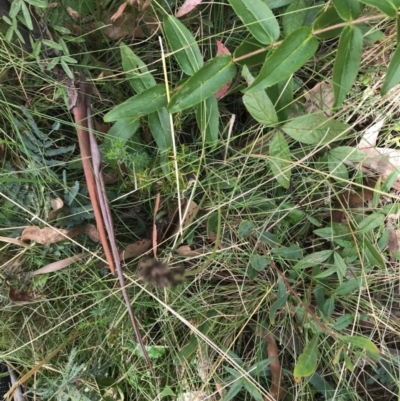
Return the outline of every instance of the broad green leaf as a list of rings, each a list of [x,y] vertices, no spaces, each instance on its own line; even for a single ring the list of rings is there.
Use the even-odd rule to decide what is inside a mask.
[[[268,267],[269,262],[266,257],[259,255],[251,255],[250,258],[250,263],[253,268],[258,271],[262,271],[264,270],[267,265]]]
[[[104,122],[110,122],[122,119],[135,119],[147,114],[151,113],[166,106],[167,104],[166,89],[164,84],[159,84],[148,89],[136,95],[119,105],[115,107],[104,116]]]
[[[361,288],[364,282],[363,278],[359,278],[355,279],[351,279],[346,282],[345,282],[337,287],[334,292],[336,296],[344,296],[353,293]]]
[[[281,277],[278,277],[278,287],[277,298],[270,307],[269,310],[269,316],[271,324],[275,324],[275,319],[276,311],[286,305],[286,303],[288,296],[289,295],[286,287]]]
[[[304,65],[314,54],[318,47],[318,41],[311,33],[310,27],[302,27],[293,32],[283,40],[283,41],[273,53],[267,57],[259,74],[255,79],[252,85],[247,89],[247,93],[255,92],[266,88],[286,79]]]
[[[255,39],[254,37],[250,36],[242,41],[240,45],[236,49],[234,52],[234,59],[236,59],[253,52],[262,49],[266,50],[263,52],[239,61],[234,61],[241,66],[245,65],[250,66],[256,65],[261,63],[265,60],[267,52],[264,45]]]
[[[300,260],[303,256],[303,254],[301,248],[297,245],[293,244],[287,247],[275,248],[271,249],[271,253],[275,256],[279,256],[284,259],[287,260]]]
[[[279,37],[280,31],[278,21],[268,6],[261,0],[254,0],[250,1],[244,0],[228,0],[235,12],[253,36],[260,42],[267,45],[276,41]]]
[[[316,266],[326,261],[332,255],[333,251],[329,250],[322,250],[324,251],[319,251],[308,255],[303,258],[304,259],[300,261],[295,264],[293,268],[294,270],[298,270]]]
[[[183,84],[171,98],[168,109],[171,114],[193,106],[208,98],[214,94],[227,83],[232,80],[236,72],[236,69],[232,61],[230,54],[227,53],[214,58],[206,64]]]
[[[382,96],[388,93],[388,91],[400,82],[400,46],[398,45],[393,55],[389,64],[383,84],[381,90],[381,94]]]
[[[318,346],[319,334],[316,334],[311,340],[304,349],[302,353],[299,357],[294,369],[294,378],[297,383],[299,383],[303,377],[307,377],[311,375],[315,372],[317,366],[318,358]]]
[[[305,0],[294,0],[288,7],[282,17],[282,21],[283,31],[286,37],[288,35],[300,27],[304,26],[304,22],[307,14],[307,9],[306,5]]]
[[[122,144],[125,144],[136,132],[140,125],[139,120],[131,120],[120,120],[115,123],[109,130],[106,135],[104,144],[106,148],[111,147],[113,142],[117,140]]]
[[[365,247],[363,250],[365,255],[370,263],[372,264],[370,265],[376,266],[382,269],[386,269],[386,265],[382,255],[377,249],[368,239],[364,237],[362,240],[364,242],[362,242]]]
[[[374,354],[379,355],[380,353],[379,349],[378,348],[371,340],[364,337],[358,336],[340,336],[340,340],[344,342],[345,343],[353,345],[359,348],[365,349],[366,350]]]
[[[273,104],[264,89],[253,93],[245,93],[243,96],[243,102],[247,110],[254,119],[261,124],[265,126],[272,126],[278,123],[278,117],[275,111]]]
[[[274,9],[282,7],[287,5],[293,2],[295,0],[265,0],[265,2],[268,6],[270,9]]]
[[[148,115],[148,122],[150,130],[160,152],[166,151],[172,147],[172,133],[171,128],[170,117],[168,112],[165,107],[164,107]]]
[[[197,105],[195,109],[196,119],[202,135],[202,138],[205,143],[213,145],[217,143],[218,139],[219,129],[219,114],[218,103],[214,94],[208,98]]]
[[[242,380],[243,385],[246,390],[251,396],[253,400],[258,401],[264,401],[265,399],[258,389],[257,389],[253,383],[245,379]]]
[[[332,0],[332,2],[341,18],[346,21],[357,19],[360,14],[361,10],[360,5],[358,0]]]
[[[242,238],[245,238],[249,236],[253,230],[255,226],[253,222],[245,220],[242,220],[239,226],[238,232],[238,236]]]
[[[232,385],[230,386],[229,390],[226,394],[223,399],[223,401],[229,401],[231,400],[242,390],[243,386],[243,380],[239,380],[241,379],[234,381]]]
[[[163,28],[169,44],[180,67],[187,75],[191,76],[203,66],[203,59],[198,45],[195,39],[191,33],[178,19],[168,14],[163,21]]]
[[[344,28],[340,36],[339,45],[333,69],[333,86],[335,98],[334,108],[339,107],[343,102],[346,96],[349,92],[354,83],[357,76],[360,65],[362,53],[363,45],[362,33],[358,27],[352,25]]]
[[[334,263],[337,269],[338,273],[339,281],[342,282],[342,279],[345,275],[347,270],[347,266],[344,260],[340,255],[339,253],[335,252],[334,255]]]
[[[258,275],[258,271],[253,268],[252,265],[249,264],[247,267],[246,274],[250,280],[254,280],[257,276]]]
[[[48,0],[23,0],[27,3],[32,5],[33,6],[41,8],[47,8],[48,4]]]
[[[289,79],[280,82],[270,87],[266,90],[269,97],[273,103],[280,122],[284,122],[288,120],[293,102],[293,79],[291,76]]]
[[[308,380],[316,389],[318,392],[322,394],[325,400],[333,400],[334,395],[336,390],[323,378],[317,373],[315,371]]]
[[[385,216],[383,214],[374,212],[376,213],[373,213],[367,217],[360,223],[358,228],[360,233],[367,233],[378,227],[379,227],[383,224],[385,220]]]
[[[394,18],[397,14],[398,9],[400,6],[400,0],[359,0],[363,3],[370,6],[374,7],[378,9],[382,12],[390,17]]]
[[[289,147],[285,138],[282,133],[278,131],[274,136],[270,143],[269,150],[269,157],[270,155],[269,163],[274,176],[280,185],[284,188],[288,189],[290,185],[291,171],[291,156]]]
[[[361,151],[356,148],[349,146],[340,146],[331,150],[329,153],[336,158],[341,160],[342,161],[359,162],[364,161],[366,157],[365,153]]]
[[[326,8],[324,7],[317,15],[315,20],[313,24],[313,32],[315,32],[316,37],[320,39],[328,39],[339,36],[343,29],[342,27],[324,31],[325,32],[318,33],[318,31],[323,30],[330,27],[338,24],[344,22],[337,12],[336,8],[333,6],[329,6]]]
[[[350,127],[349,125],[322,115],[306,115],[295,118],[282,126],[282,130],[288,135],[299,142],[307,144],[325,144],[334,141],[343,139],[345,132],[350,132]]]
[[[15,18],[19,12],[21,8],[23,1],[24,0],[14,0],[11,4],[10,10],[9,13],[9,17],[11,18]]]
[[[120,50],[122,62],[122,66],[128,80],[131,86],[137,94],[141,93],[145,90],[156,85],[156,82],[154,78],[143,61],[126,45],[122,42],[120,45]]]
[[[341,159],[337,158],[333,155],[330,153],[328,153],[328,168],[333,178],[337,178],[347,180],[349,179],[349,175],[348,173],[347,166],[343,163]]]
[[[25,23],[28,28],[28,29],[33,30],[33,26],[31,17],[30,12],[25,2],[22,2],[21,6],[24,19],[25,19]]]

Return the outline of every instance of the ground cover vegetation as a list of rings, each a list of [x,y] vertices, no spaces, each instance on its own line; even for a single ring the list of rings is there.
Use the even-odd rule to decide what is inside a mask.
[[[399,315],[399,257],[399,97],[400,67],[398,0],[227,0],[222,2],[154,0],[59,0],[1,0],[0,87],[0,359],[19,375],[19,389],[25,399],[46,400],[391,400],[400,397]],[[115,278],[121,266],[125,280]]]

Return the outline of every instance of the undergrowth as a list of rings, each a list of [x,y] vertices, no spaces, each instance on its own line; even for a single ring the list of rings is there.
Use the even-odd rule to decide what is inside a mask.
[[[287,400],[397,400],[400,389],[398,341],[399,289],[397,236],[398,232],[397,172],[372,179],[364,164],[365,155],[357,148],[367,129],[383,119],[377,144],[382,148],[398,149],[398,86],[381,97],[388,65],[396,47],[396,20],[367,5],[359,15],[363,44],[359,71],[345,94],[333,93],[332,67],[337,59],[340,32],[320,39],[315,53],[285,79],[256,93],[262,110],[265,99],[269,102],[261,117],[250,104],[247,89],[258,76],[266,54],[238,61],[227,92],[218,100],[216,131],[208,98],[186,107],[178,106],[187,100],[180,92],[197,73],[195,62],[215,60],[217,39],[238,58],[265,46],[250,35],[236,2],[204,3],[180,19],[200,49],[201,61],[194,57],[184,64],[167,29],[178,4],[152,1],[144,14],[128,3],[123,19],[130,19],[129,37],[120,26],[110,33],[110,16],[116,12],[121,2],[69,1],[50,3],[20,0],[24,7],[36,6],[38,15],[47,21],[52,37],[34,45],[32,55],[26,52],[15,30],[18,22],[30,26],[23,9],[13,10],[1,29],[0,172],[0,357],[21,375],[32,373],[22,385],[27,399],[86,400],[270,400],[278,382],[285,388],[276,397]],[[47,245],[17,241],[26,226],[53,227],[70,230],[94,221],[65,83],[66,76],[78,78],[78,70],[94,83],[93,111],[96,121],[95,131],[102,155],[104,172],[113,178],[106,187],[119,249],[152,237],[155,219],[158,232],[158,259],[168,264],[170,271],[185,269],[184,283],[165,287],[154,286],[141,279],[140,262],[152,252],[124,262],[128,291],[156,377],[149,371],[130,325],[119,284],[104,265],[102,248],[86,234]],[[309,25],[336,2],[266,1],[283,30],[273,42],[280,43],[298,21],[287,17],[304,15],[299,27]],[[173,102],[141,113],[123,116],[118,105],[166,82]],[[307,142],[301,137],[315,131],[308,119],[299,135],[295,123],[307,116],[324,116],[325,131],[315,140]],[[84,249],[89,255],[64,269],[47,274],[30,275],[47,264],[79,254]],[[51,201],[60,198],[63,208],[54,215]],[[42,58],[45,47],[58,52],[50,58]],[[318,30],[329,29],[333,22],[320,23]],[[157,193],[162,201],[155,213]],[[342,90],[349,82],[337,81]],[[149,19],[161,24],[155,29]],[[281,377],[276,377],[277,360]]]

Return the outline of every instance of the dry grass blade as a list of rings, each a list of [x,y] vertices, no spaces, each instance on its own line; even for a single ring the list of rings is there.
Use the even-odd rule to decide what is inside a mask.
[[[156,199],[154,208],[153,219],[153,226],[152,241],[154,258],[157,260],[157,245],[158,247],[157,240],[157,229],[156,218],[160,204],[161,197],[159,192],[158,194],[157,192]]]
[[[87,253],[82,253],[66,258],[49,264],[31,273],[32,276],[34,276],[42,274],[46,274],[61,270],[67,267],[73,263],[79,260],[88,255]]]

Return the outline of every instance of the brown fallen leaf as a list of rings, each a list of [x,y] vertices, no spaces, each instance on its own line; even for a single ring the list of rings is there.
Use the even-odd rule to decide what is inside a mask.
[[[40,296],[37,292],[33,291],[20,291],[10,287],[8,296],[10,301],[18,303],[27,303],[36,299],[40,297]]]
[[[70,15],[72,19],[77,20],[79,20],[81,17],[79,13],[80,12],[78,12],[70,7],[67,7],[67,11],[69,15]]]
[[[50,273],[61,270],[67,267],[73,263],[79,260],[88,255],[87,253],[79,253],[79,254],[51,263],[31,273],[29,273],[33,276]]]
[[[198,256],[204,254],[200,252],[195,250],[192,250],[189,245],[183,245],[179,247],[176,250],[177,253],[182,256]]]
[[[279,358],[279,351],[274,336],[268,331],[259,327],[257,329],[258,333],[264,340],[267,345],[267,350],[268,358],[275,358],[270,362],[269,366],[271,373],[272,378],[271,379],[272,382],[269,391],[275,400],[279,401],[285,396],[287,391],[285,387],[282,382],[283,377],[282,370]],[[270,400],[270,398],[265,397],[265,401]]]
[[[24,247],[26,247],[29,245],[27,244],[26,244],[20,240],[15,238],[5,237],[0,236],[0,242],[3,242],[13,244]]]
[[[50,212],[48,216],[47,221],[50,222],[54,220],[58,217],[61,212],[64,205],[64,202],[59,198],[51,198],[50,202],[52,210]]]
[[[190,225],[193,220],[199,209],[198,205],[193,201],[189,203],[185,198],[182,202],[182,216],[185,216],[182,225],[182,229],[184,229]],[[170,221],[168,226],[163,237],[164,240],[168,239],[177,234],[180,230],[180,225],[178,209],[178,205],[176,205],[172,212],[170,216]]]
[[[121,4],[116,12],[110,18],[112,22],[114,22],[123,15],[123,13],[125,9],[128,4],[129,3],[125,2]]]
[[[217,100],[221,99],[228,91],[232,83],[232,81],[229,82],[217,91],[215,95]],[[216,40],[217,50],[217,56],[227,53],[231,54],[230,53],[229,49],[220,41],[218,40]]]
[[[190,12],[202,2],[202,0],[186,0],[178,10],[175,15],[178,19],[179,18],[185,15]]]
[[[315,113],[322,111],[325,115],[330,116],[334,115],[332,110],[334,103],[334,95],[332,83],[329,81],[323,81],[318,83],[311,89],[304,94],[305,103],[304,107],[306,114],[310,114]]]
[[[137,257],[142,255],[149,251],[152,247],[152,240],[150,239],[144,239],[135,242],[126,246],[125,249],[120,252],[120,256],[121,260],[126,260],[130,258]]]
[[[84,227],[79,227],[71,230],[63,229],[58,229],[51,227],[46,227],[42,228],[35,226],[29,226],[24,229],[21,235],[21,241],[26,242],[34,241],[43,245],[47,245],[58,242],[63,241],[69,238],[73,238],[75,236],[85,232],[86,228]]]

